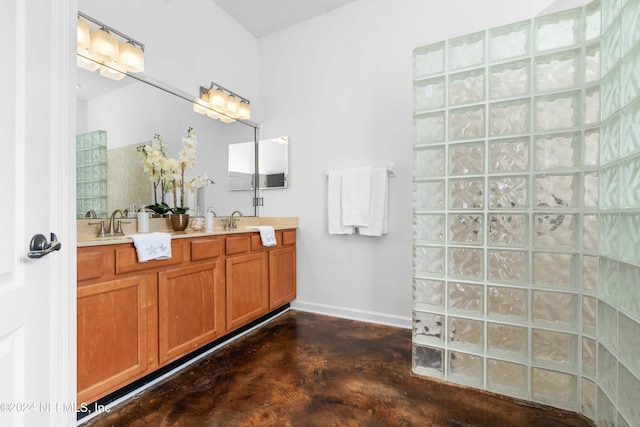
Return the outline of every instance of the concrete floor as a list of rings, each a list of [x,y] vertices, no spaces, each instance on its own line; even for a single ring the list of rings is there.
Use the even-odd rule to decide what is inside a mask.
[[[410,330],[353,321],[291,310],[271,322],[207,356],[135,397],[85,422],[82,426],[304,426],[465,426],[516,427],[593,426],[592,422],[579,415],[474,389],[457,386],[416,376],[411,373],[411,334]]]

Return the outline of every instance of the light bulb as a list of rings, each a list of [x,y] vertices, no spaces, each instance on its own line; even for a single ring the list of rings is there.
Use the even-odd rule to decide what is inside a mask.
[[[250,119],[250,106],[247,102],[241,101],[239,104],[238,114],[238,118],[243,120],[247,120]]]
[[[133,72],[140,72],[144,70],[144,54],[141,48],[132,43],[126,42],[119,45],[119,62],[120,66],[128,71]]]
[[[240,101],[239,99],[233,96],[229,96],[227,101],[226,108],[226,114],[232,117],[233,118],[237,118],[238,114],[239,107]]]
[[[98,29],[91,32],[91,41],[89,51],[96,59],[106,64],[112,62],[117,61],[119,57],[119,45],[116,37],[101,29]]]
[[[89,49],[90,45],[90,28],[88,23],[84,20],[78,19],[77,24],[77,51],[80,52]]]
[[[210,91],[210,107],[214,110],[219,113],[225,113],[227,104],[228,96],[225,92],[220,89],[217,89]]]

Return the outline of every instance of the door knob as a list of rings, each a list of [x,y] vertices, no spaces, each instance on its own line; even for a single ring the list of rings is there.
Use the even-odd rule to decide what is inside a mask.
[[[61,246],[61,242],[57,241],[57,236],[53,233],[51,233],[50,236],[51,241],[49,242],[45,236],[41,234],[37,234],[32,237],[30,244],[30,250],[27,255],[30,258],[40,258],[47,254],[51,252],[60,250]]]

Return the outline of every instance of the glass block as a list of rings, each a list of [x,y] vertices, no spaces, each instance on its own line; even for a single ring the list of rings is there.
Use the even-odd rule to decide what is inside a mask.
[[[629,51],[640,39],[640,8],[637,0],[626,2],[623,8],[621,15],[621,36],[622,34],[621,49],[623,54]]]
[[[493,177],[489,178],[489,203],[491,209],[525,209],[529,206],[528,199],[528,191],[527,177],[517,176],[508,176],[506,177]]]
[[[624,414],[630,425],[640,425],[640,407],[638,404],[638,396],[640,396],[640,380],[622,364],[619,364],[618,372],[619,378],[619,383],[618,408],[620,412]],[[618,417],[618,424],[620,427],[620,417]]]
[[[608,167],[600,170],[599,179],[600,188],[599,193],[600,208],[603,210],[614,209],[619,207],[619,171],[618,167],[614,165],[613,167]]]
[[[444,344],[444,315],[413,310],[413,336],[414,342],[425,343]]]
[[[598,85],[594,87],[590,88],[585,91],[585,103],[584,122],[586,125],[598,123],[599,122],[600,108],[600,89]]]
[[[635,213],[626,213],[620,215],[620,254],[619,258],[624,261],[640,265],[640,211],[637,206],[633,206],[636,208]]]
[[[598,215],[584,215],[583,220],[583,249],[587,250],[594,251],[598,249],[599,223]]]
[[[635,48],[622,59],[620,67],[621,89],[621,106],[627,105],[640,95],[640,83],[637,78],[636,72],[640,66],[640,45]]]
[[[557,288],[576,288],[575,272],[577,263],[577,254],[556,253],[536,252],[533,255],[533,282],[538,285],[547,286]]]
[[[578,295],[574,294],[535,290],[532,293],[532,321],[539,325],[555,328],[568,328],[572,330],[576,330],[578,325],[578,314],[579,300]]]
[[[605,392],[598,386],[597,392],[597,396],[596,423],[598,427],[616,427],[617,423],[616,422],[617,415],[615,406],[607,396]]]
[[[530,87],[530,60],[523,60],[514,62],[492,66],[489,70],[489,98],[493,99],[508,98],[527,95]]]
[[[599,43],[592,46],[588,46],[585,52],[584,75],[584,80],[585,84],[596,82],[600,81],[601,52]]]
[[[575,410],[577,389],[577,379],[575,375],[539,368],[532,368],[532,396],[533,400],[546,404],[570,410]]]
[[[600,253],[603,255],[607,255],[613,257],[617,257],[619,253],[619,229],[620,223],[618,214],[602,214],[600,217]]]
[[[450,191],[450,204],[452,209],[483,209],[484,179],[480,178],[478,179],[453,179],[449,181]]]
[[[602,16],[602,31],[606,30],[612,24],[616,17],[619,13],[621,9],[621,0],[602,0],[601,10]]]
[[[580,92],[566,92],[556,94],[538,97],[535,98],[535,130],[541,132],[565,129],[576,128],[580,127],[581,121],[580,106],[582,105]]]
[[[595,378],[596,374],[597,348],[597,341],[594,339],[586,337],[582,337],[582,349],[581,353],[582,363],[582,374],[590,376],[591,378]]]
[[[444,181],[428,181],[426,182],[419,182],[414,184],[416,189],[415,198],[416,210],[434,210],[443,209],[445,205],[444,198],[445,196]]]
[[[483,249],[463,248],[449,248],[449,273],[451,277],[455,277],[479,280],[483,279]]]
[[[623,414],[619,412],[618,411],[617,418],[617,427],[633,427],[633,425],[631,424],[625,419]]]
[[[578,50],[565,51],[553,54],[537,57],[535,60],[535,69],[534,76],[535,88],[537,92],[545,92],[572,88],[577,86],[581,81],[581,60],[582,52],[579,48]]]
[[[559,249],[561,248],[572,249],[577,247],[578,229],[577,231],[578,221],[578,215],[545,213],[546,214],[535,214],[533,217],[533,239],[534,247],[539,248],[554,248]]]
[[[585,31],[585,40],[589,41],[599,37],[601,34],[601,7],[599,2],[594,1],[589,3],[586,7],[586,17],[585,21],[586,26]]]
[[[618,321],[619,329],[619,341],[618,358],[631,370],[637,375],[640,374],[640,352],[637,351],[640,347],[640,323],[622,313],[619,313]]]
[[[472,70],[466,72],[449,75],[449,105],[459,105],[473,103],[483,101],[485,98],[485,74],[484,67],[480,69]]]
[[[623,156],[640,152],[640,98],[635,102],[626,108],[621,112],[620,119],[620,155]]]
[[[617,399],[617,358],[604,346],[600,344],[598,348],[597,371],[596,369],[598,384],[615,402]]]
[[[485,31],[476,33],[456,38],[449,41],[449,69],[450,71],[484,65],[485,41]]]
[[[555,366],[567,368],[572,368],[576,367],[578,350],[577,348],[578,342],[578,336],[574,334],[537,329],[532,329],[532,360],[536,363],[548,366]]]
[[[620,139],[620,115],[615,115],[601,125],[601,135],[600,164],[606,164],[614,160],[617,160],[619,155]]]
[[[497,357],[526,361],[528,353],[528,333],[527,328],[506,324],[493,323],[489,322],[487,326],[488,353]]]
[[[536,136],[534,144],[534,166],[536,170],[549,170],[578,167],[580,160],[580,132],[566,133]]]
[[[604,121],[610,117],[620,109],[621,95],[620,86],[621,82],[620,75],[620,67],[616,67],[607,74],[604,75],[601,81],[601,120]]]
[[[442,276],[444,271],[444,249],[439,247],[434,247],[414,246],[414,275],[416,276],[433,275]]]
[[[528,223],[526,215],[514,214],[494,214],[489,214],[489,222],[488,239],[490,245],[503,246],[522,246],[527,243],[528,231]]]
[[[428,309],[436,309],[440,311],[444,309],[445,291],[445,284],[443,281],[420,279],[413,279],[413,300],[415,308]]]
[[[555,13],[535,18],[535,27],[536,31],[535,38],[535,46],[536,52],[541,52],[574,46],[581,41],[581,33],[582,21],[581,16],[582,8],[577,8],[563,12]]]
[[[529,164],[529,137],[521,138],[498,140],[493,140],[489,142],[489,166],[490,172],[498,173],[503,172],[515,172],[528,170]]]
[[[483,106],[468,107],[449,111],[449,135],[451,140],[475,139],[485,137],[485,107]]]
[[[610,71],[618,62],[621,56],[621,43],[620,22],[620,18],[614,20],[611,26],[603,33],[601,38],[602,60],[601,72],[604,75]]]
[[[483,214],[465,214],[459,213],[449,215],[449,231],[450,229],[449,239],[451,243],[457,244],[480,245],[484,243],[484,238],[483,233],[484,227]]]
[[[583,255],[583,262],[582,285],[584,291],[597,292],[597,285],[599,270],[599,259],[597,256],[593,256]]]
[[[528,20],[496,28],[491,29],[489,35],[489,58],[491,62],[500,61],[525,56],[529,54],[529,45],[531,21]]]
[[[521,284],[525,282],[527,277],[527,254],[521,251],[505,250],[494,250],[488,249],[488,278],[493,282],[504,283]]]
[[[414,76],[416,79],[433,75],[439,74],[444,72],[444,62],[445,42],[438,43],[418,48],[414,50]]]
[[[527,371],[526,366],[520,364],[491,359],[487,359],[487,388],[491,391],[519,398],[528,398]]]
[[[530,129],[530,103],[528,98],[517,100],[490,104],[490,119],[489,130],[490,136],[501,136],[523,134],[528,133]]]
[[[488,314],[490,318],[512,322],[522,322],[527,320],[528,306],[528,292],[526,289],[506,287],[490,286],[487,291],[488,309]]]
[[[443,111],[438,113],[426,114],[420,115],[415,117],[414,122],[416,137],[416,145],[438,142],[445,142],[445,116]]]
[[[590,173],[585,173],[584,178],[584,207],[587,209],[594,209],[598,207],[599,203],[599,175],[595,172]]]
[[[483,366],[484,365],[482,357],[455,351],[449,351],[448,380],[458,383],[479,388],[483,386],[484,371]]]
[[[484,154],[485,150],[484,146],[484,142],[472,142],[474,143],[456,144],[450,144],[449,147],[450,160],[449,165],[449,175],[479,174],[484,172]]]
[[[580,412],[586,416],[591,419],[595,419],[596,397],[596,386],[594,382],[586,378],[582,378],[581,385],[581,408]]]
[[[603,299],[608,301],[613,304],[615,304],[617,300],[617,292],[619,265],[619,261],[601,255],[599,259],[598,276],[598,295]]]
[[[602,300],[598,300],[598,312],[597,316],[598,328],[598,336],[600,343],[605,345],[610,350],[615,353],[617,353],[617,310]],[[600,347],[598,352],[602,352],[602,347]],[[601,359],[601,354],[599,354],[598,359]]]
[[[625,263],[619,263],[619,308],[623,310],[636,319],[640,320],[640,285],[640,266],[637,266]],[[640,374],[640,369],[638,371]]]
[[[415,148],[414,152],[415,158],[415,175],[417,179],[444,176],[445,170],[445,146],[435,146],[433,147],[425,147]]]
[[[445,219],[444,215],[428,215],[418,214],[414,216],[414,242],[419,243],[430,243],[439,244],[444,243],[445,225]]]
[[[443,369],[444,365],[443,356],[444,351],[442,349],[414,344],[412,350],[412,359],[413,371],[419,374],[442,376],[444,372]]]
[[[596,330],[597,299],[593,297],[587,296],[582,296],[582,328],[583,332],[591,333],[595,336]]]
[[[450,346],[460,349],[465,349],[469,351],[482,352],[484,347],[483,340],[484,322],[477,320],[455,317],[448,317],[449,324],[448,335]]]
[[[420,81],[414,84],[414,111],[421,111],[433,109],[442,108],[445,106],[445,78],[443,77],[433,79]]]
[[[575,208],[578,206],[576,194],[577,194],[576,187],[580,182],[579,176],[569,174],[565,175],[539,175],[535,177],[534,186],[535,208]]]
[[[481,315],[484,310],[484,286],[480,285],[458,282],[449,282],[448,287],[448,305],[450,312],[464,313],[468,315]]]

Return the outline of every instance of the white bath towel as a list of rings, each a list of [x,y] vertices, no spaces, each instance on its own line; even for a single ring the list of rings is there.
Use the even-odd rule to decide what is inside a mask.
[[[155,259],[158,260],[171,258],[171,235],[167,233],[155,232],[154,233],[136,234],[129,236],[133,239],[139,262],[144,262]]]
[[[342,223],[342,170],[328,171],[328,230],[330,234],[354,234],[354,226],[347,226]]]
[[[275,235],[275,231],[273,226],[248,226],[245,228],[249,230],[254,229],[259,231],[261,239],[262,245],[266,247],[273,246],[277,245],[277,243]]]
[[[342,179],[342,194],[341,198],[342,206],[342,224],[355,227],[362,226],[368,226],[370,222],[371,184],[372,167],[343,168]]]
[[[386,167],[376,167],[372,169],[371,186],[370,221],[369,226],[364,226],[358,227],[358,233],[362,235],[373,236],[380,236],[388,232],[388,171]]]

